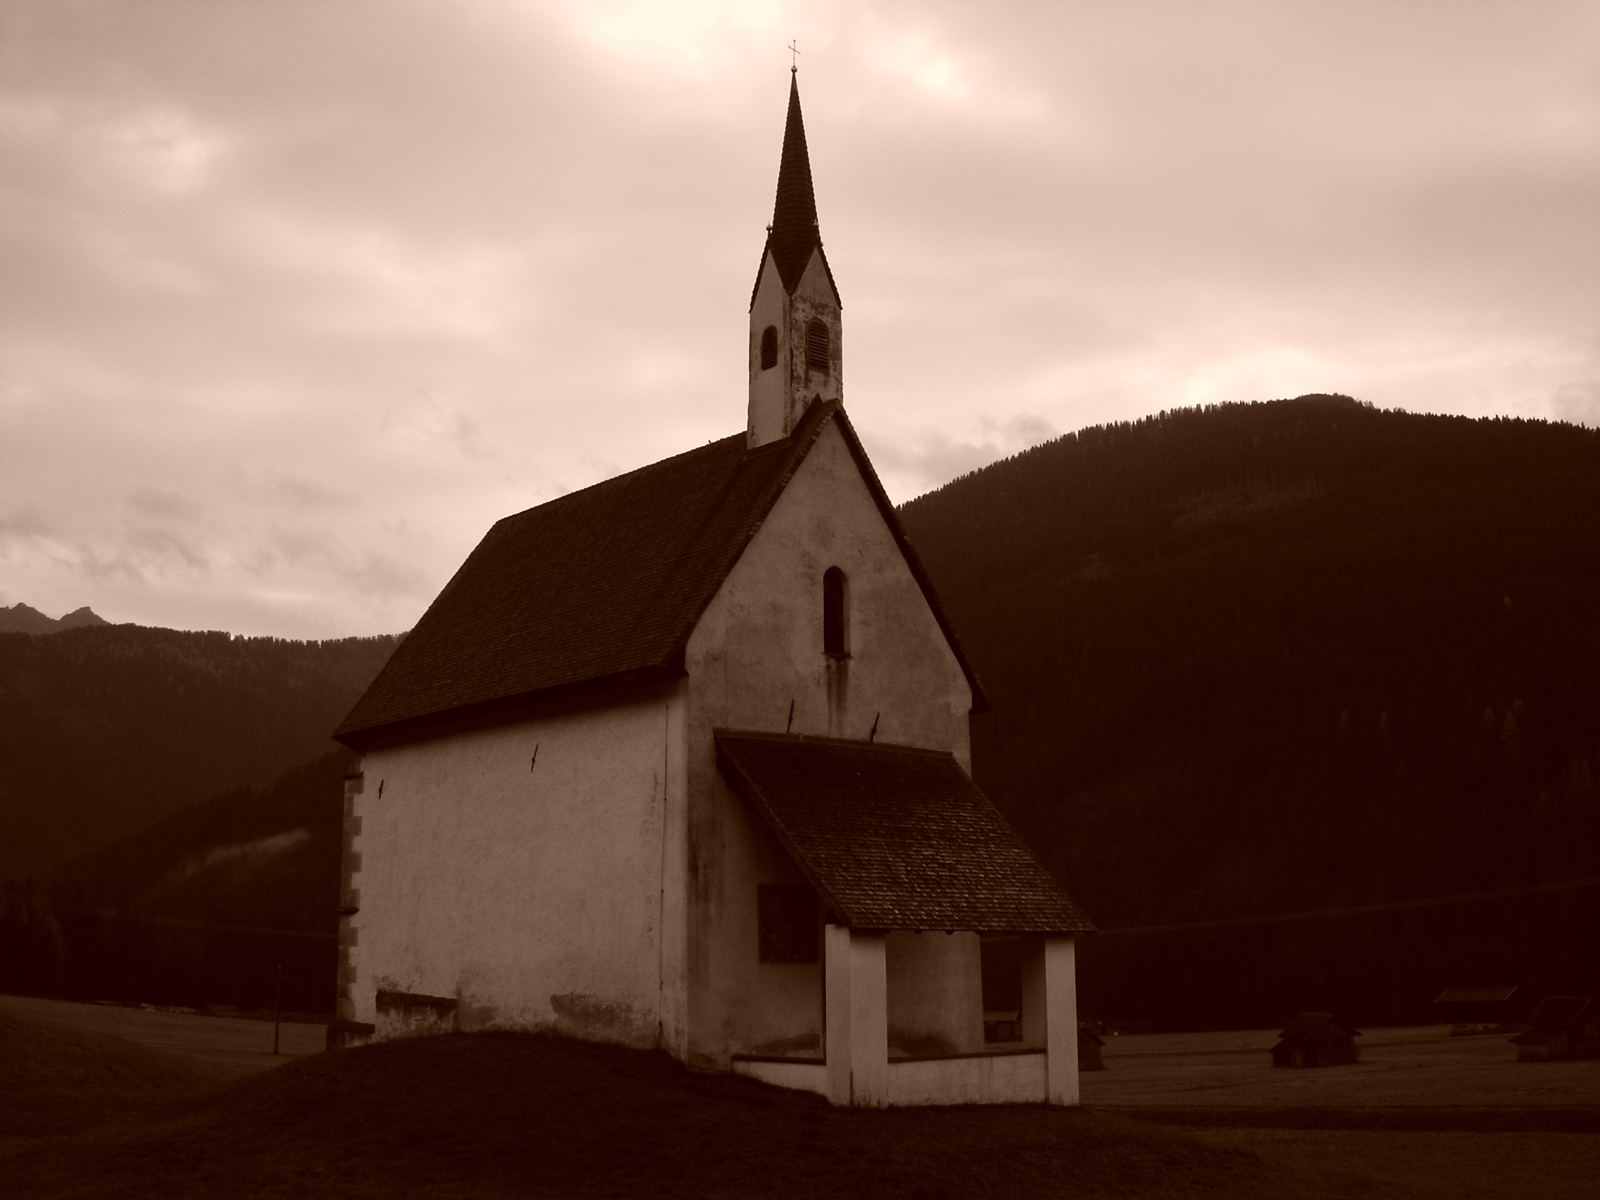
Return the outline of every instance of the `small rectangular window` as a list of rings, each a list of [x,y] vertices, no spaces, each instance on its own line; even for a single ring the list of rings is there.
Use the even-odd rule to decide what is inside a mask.
[[[815,963],[819,961],[818,906],[815,891],[808,885],[757,885],[759,940],[759,962],[764,963]]]

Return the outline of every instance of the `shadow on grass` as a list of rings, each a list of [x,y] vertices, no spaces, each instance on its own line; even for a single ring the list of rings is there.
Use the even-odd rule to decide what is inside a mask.
[[[691,1073],[667,1056],[533,1035],[479,1033],[396,1042],[305,1059],[205,1092],[136,1121],[0,1147],[0,1169],[12,1194],[31,1196],[274,1196],[847,1197],[1297,1196],[1372,1195],[1353,1177],[1340,1180],[1292,1178],[1248,1151],[1212,1147],[1118,1114],[1031,1106],[866,1110],[833,1109],[817,1096],[777,1089],[742,1077]]]
[[[133,1114],[144,1113],[215,1086],[234,1074],[121,1039],[30,1019],[0,1009],[0,1138],[44,1136],[84,1129]]]

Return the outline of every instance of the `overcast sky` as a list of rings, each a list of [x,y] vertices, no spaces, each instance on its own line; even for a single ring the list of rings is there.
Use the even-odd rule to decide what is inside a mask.
[[[845,402],[896,501],[1063,431],[1185,406],[1340,390],[1387,408],[1600,421],[1600,3],[1261,2],[616,3],[605,0],[0,0],[0,605],[25,601],[54,617],[86,603],[110,620],[312,638],[406,629],[495,518],[743,428],[747,306],[775,182],[794,38],[823,237],[844,301]]]

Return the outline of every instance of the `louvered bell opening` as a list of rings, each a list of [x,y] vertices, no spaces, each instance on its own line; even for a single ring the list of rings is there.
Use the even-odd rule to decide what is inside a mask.
[[[819,318],[812,318],[806,324],[806,350],[807,370],[825,376],[829,375],[829,331],[826,322]]]
[[[778,338],[775,326],[769,325],[762,332],[760,343],[760,369],[764,371],[772,368],[777,364],[778,350]]]

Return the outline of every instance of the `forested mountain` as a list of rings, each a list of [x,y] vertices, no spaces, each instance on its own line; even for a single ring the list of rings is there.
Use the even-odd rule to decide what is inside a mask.
[[[235,788],[168,815],[130,837],[26,881],[12,881],[0,896],[0,991],[160,1003],[270,1008],[281,994],[285,1010],[331,1012],[336,964],[337,911],[343,804],[341,780],[355,758],[341,747],[288,772],[267,788]]]
[[[124,837],[167,814],[230,788],[262,785],[334,747],[328,736],[390,654],[398,640],[393,636],[310,642],[103,624],[49,634],[0,633],[0,879],[31,874]]]
[[[901,515],[995,703],[974,725],[974,775],[1104,929],[1182,924],[1408,901],[1600,876],[1600,820],[1593,775],[1600,758],[1600,432],[1560,424],[1384,413],[1340,395],[1180,411],[1067,436],[960,479],[905,506]],[[1309,1009],[1333,1009],[1356,1021],[1429,1020],[1428,1000],[1446,985],[1515,982],[1538,991],[1600,994],[1600,887],[1568,887],[1531,895],[1339,917],[1092,938],[1080,958],[1083,1008],[1091,1017],[1145,1017],[1170,1026],[1260,1026]]]

